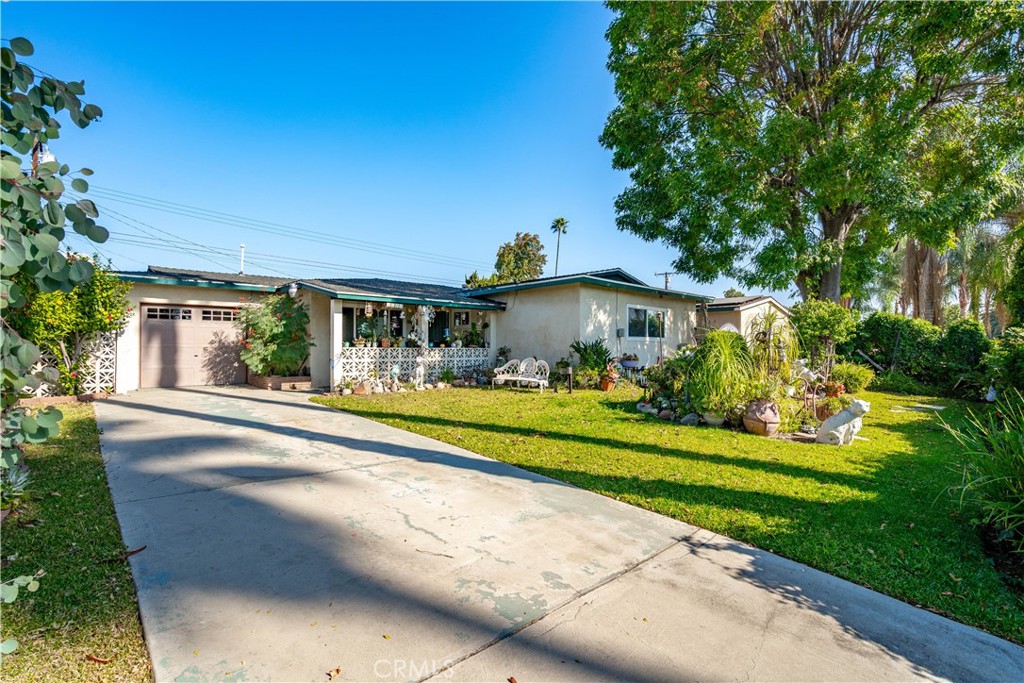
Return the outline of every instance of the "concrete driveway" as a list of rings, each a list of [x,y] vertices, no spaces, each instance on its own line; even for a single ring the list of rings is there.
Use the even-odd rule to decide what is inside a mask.
[[[147,548],[131,558],[148,643],[158,681],[327,681],[327,672],[340,668],[339,680],[478,680],[482,681],[633,680],[1022,680],[1024,648],[746,545],[438,442],[311,404],[302,396],[236,387],[142,391],[95,404],[111,487],[126,546]]]

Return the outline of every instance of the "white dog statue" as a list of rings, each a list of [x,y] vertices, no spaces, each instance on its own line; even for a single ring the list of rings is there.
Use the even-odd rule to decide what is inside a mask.
[[[417,359],[417,364],[416,369],[412,378],[416,390],[420,390],[424,389],[425,373],[425,364],[423,359]]]
[[[850,406],[825,420],[818,429],[815,442],[832,445],[850,445],[862,427],[862,416],[870,411],[870,403],[862,400],[854,400]]]

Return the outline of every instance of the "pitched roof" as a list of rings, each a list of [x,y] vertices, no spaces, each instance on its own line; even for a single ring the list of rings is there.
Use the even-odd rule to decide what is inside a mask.
[[[722,311],[735,311],[766,302],[772,302],[780,308],[784,310],[789,310],[770,295],[749,295],[751,296],[733,297],[725,297],[715,298],[707,307],[709,312]]]
[[[366,300],[386,300],[398,303],[415,304],[444,305],[455,307],[482,308],[492,308],[499,309],[505,307],[502,303],[472,296],[471,291],[464,288],[423,283],[372,278],[330,278],[326,279],[305,279],[297,281],[299,286],[319,291],[335,298]]]
[[[155,266],[151,266],[145,271],[122,271],[116,274],[122,279],[135,282],[169,285],[226,288],[252,291],[273,292],[283,291],[294,282],[298,287],[318,291],[333,298],[366,301],[382,301],[417,305],[421,304],[482,309],[501,309],[505,304],[469,295],[469,290],[459,287],[373,278],[326,278],[302,279],[217,272]]]
[[[472,296],[488,296],[512,291],[573,284],[586,284],[668,296],[702,302],[712,302],[712,297],[675,290],[653,287],[619,268],[609,269],[542,278],[522,282],[483,287],[470,291]]]

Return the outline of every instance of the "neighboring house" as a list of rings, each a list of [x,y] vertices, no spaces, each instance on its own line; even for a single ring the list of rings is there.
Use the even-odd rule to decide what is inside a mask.
[[[140,388],[244,383],[247,371],[239,359],[239,345],[235,319],[240,306],[271,293],[286,293],[299,298],[308,306],[313,343],[308,364],[313,386],[326,387],[373,372],[383,375],[396,371],[405,379],[420,362],[431,377],[447,366],[458,372],[492,364],[497,347],[510,345],[514,357],[536,356],[554,366],[575,339],[604,339],[615,356],[635,352],[645,366],[694,341],[697,305],[712,298],[651,287],[618,268],[473,290],[420,283],[376,279],[295,279],[153,267],[146,271],[117,274],[134,285],[128,296],[134,312],[117,342],[115,391],[124,392]],[[421,349],[356,347],[359,319],[366,313],[379,320],[392,337],[405,337],[417,328],[433,346]],[[439,348],[445,336],[485,327],[486,348]]]
[[[745,334],[750,322],[767,310],[776,310],[779,314],[788,318],[790,314],[788,309],[772,297],[767,295],[752,295],[753,296],[717,298],[707,305],[707,328],[712,329],[719,329],[732,331]]]
[[[652,365],[684,345],[695,343],[697,304],[711,301],[711,297],[652,287],[618,268],[541,279],[474,290],[475,295],[503,302],[504,310],[495,321],[497,344],[510,346],[514,357],[535,356],[548,362],[552,367],[561,358],[569,355],[569,345],[575,340],[605,339],[613,355],[636,354],[642,366]]]

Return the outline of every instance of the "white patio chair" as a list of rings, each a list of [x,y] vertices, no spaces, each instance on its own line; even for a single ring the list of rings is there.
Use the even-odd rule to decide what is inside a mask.
[[[543,391],[548,385],[550,373],[550,368],[546,361],[540,360],[537,363],[535,374],[536,382],[540,388],[540,392],[543,393]]]
[[[528,382],[536,377],[537,361],[534,357],[528,357],[521,362],[517,376],[511,379],[513,381],[517,381],[518,386],[522,386],[524,382]]]

